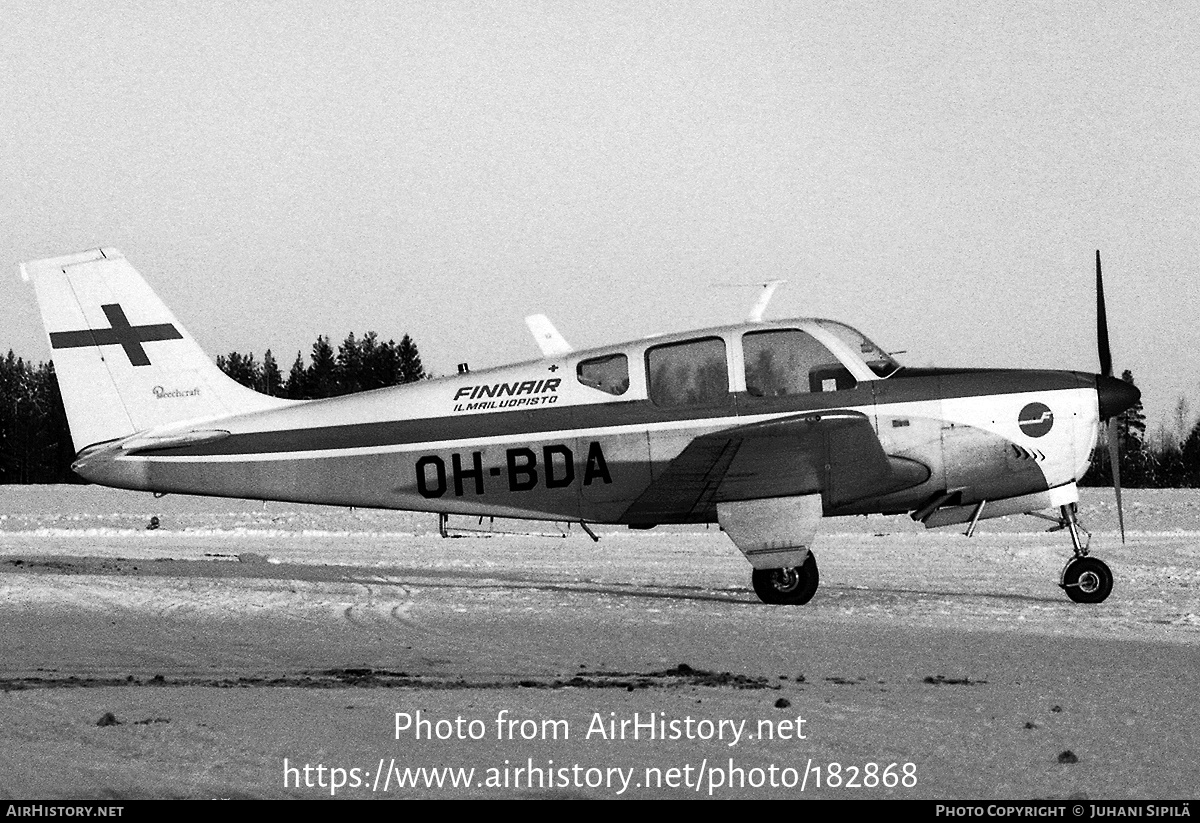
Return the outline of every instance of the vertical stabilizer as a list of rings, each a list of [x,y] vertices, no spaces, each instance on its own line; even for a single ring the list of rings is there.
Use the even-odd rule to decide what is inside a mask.
[[[264,396],[242,386],[221,372],[118,250],[107,248],[22,264],[21,276],[33,282],[52,352],[52,358],[76,449],[163,425],[278,407],[290,401]]]

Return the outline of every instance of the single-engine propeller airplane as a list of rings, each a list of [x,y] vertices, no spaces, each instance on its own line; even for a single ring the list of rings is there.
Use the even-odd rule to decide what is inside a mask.
[[[23,264],[21,274],[34,282],[75,447],[74,471],[89,481],[122,489],[459,514],[652,527],[662,524],[718,522],[751,564],[754,591],[767,603],[804,604],[814,596],[819,573],[811,547],[822,517],[875,513],[908,514],[928,527],[967,523],[970,535],[979,519],[1051,509],[1074,546],[1059,583],[1074,602],[1098,603],[1110,595],[1113,574],[1081,544],[1076,515],[1077,485],[1106,420],[1111,456],[1116,457],[1115,416],[1138,401],[1138,389],[1113,377],[1097,251],[1097,285],[1100,374],[1073,371],[906,368],[852,327],[827,319],[762,320],[766,294],[745,323],[575,351],[543,315],[527,319],[544,356],[539,360],[329,399],[296,401],[260,395],[226,377],[119,252],[106,248]]]

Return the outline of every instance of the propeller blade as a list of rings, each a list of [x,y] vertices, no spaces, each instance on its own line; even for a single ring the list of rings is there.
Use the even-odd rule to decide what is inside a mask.
[[[1117,505],[1118,517],[1122,543],[1126,542],[1124,524],[1120,475],[1117,415],[1136,404],[1140,394],[1135,387],[1113,379],[1113,370],[1101,269],[1100,251],[1096,250],[1097,335],[1098,350],[1102,377],[1097,377],[1097,389],[1101,420],[1106,422],[1108,453]]]
[[[1108,451],[1113,480],[1113,485],[1116,496],[1118,515],[1122,544],[1126,543],[1123,516],[1119,459],[1117,421],[1115,417],[1109,419],[1106,427],[1107,431]]]
[[[1113,376],[1112,359],[1109,338],[1105,303],[1101,271],[1100,251],[1096,250],[1096,284],[1097,306],[1097,336],[1101,373],[1106,376]]]

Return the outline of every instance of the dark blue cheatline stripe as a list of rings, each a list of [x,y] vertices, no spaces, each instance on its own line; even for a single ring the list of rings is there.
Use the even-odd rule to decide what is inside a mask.
[[[664,410],[645,400],[641,400],[578,406],[548,407],[478,414],[238,434],[216,443],[144,452],[158,456],[238,455],[360,448],[376,448],[450,440],[527,436],[558,431],[582,430],[618,426],[647,426],[659,423],[686,420],[702,421],[716,417],[734,417],[737,413],[737,398],[730,394],[726,403],[696,408]],[[743,412],[753,414],[841,408],[847,405],[868,405],[872,402],[869,391],[858,390],[780,398],[778,403],[760,404]]]
[[[949,399],[1048,391],[1087,389],[1095,390],[1097,375],[1083,372],[1051,370],[905,368],[886,380],[875,381],[875,403],[880,405],[926,399]]]
[[[773,398],[728,395],[728,401],[718,405],[684,409],[662,409],[645,400],[566,407],[550,407],[468,415],[294,429],[233,435],[219,442],[140,452],[151,456],[248,455],[411,445],[448,440],[464,440],[498,437],[527,437],[555,431],[583,430],[620,426],[652,426],[659,423],[690,420],[699,425],[714,417],[784,413],[791,414],[890,403],[926,401],[947,397],[966,397],[1021,392],[1072,389],[1094,384],[1094,376],[1062,371],[960,371],[940,370],[935,374],[922,374],[865,383],[851,390]]]

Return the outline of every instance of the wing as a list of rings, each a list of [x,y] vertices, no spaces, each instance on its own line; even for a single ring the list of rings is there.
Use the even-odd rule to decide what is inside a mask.
[[[707,520],[716,503],[821,494],[827,509],[917,485],[930,477],[930,468],[911,460],[886,455],[868,417],[858,412],[838,410],[796,416],[722,430],[695,438],[667,467],[627,511],[624,520],[634,524]]]

